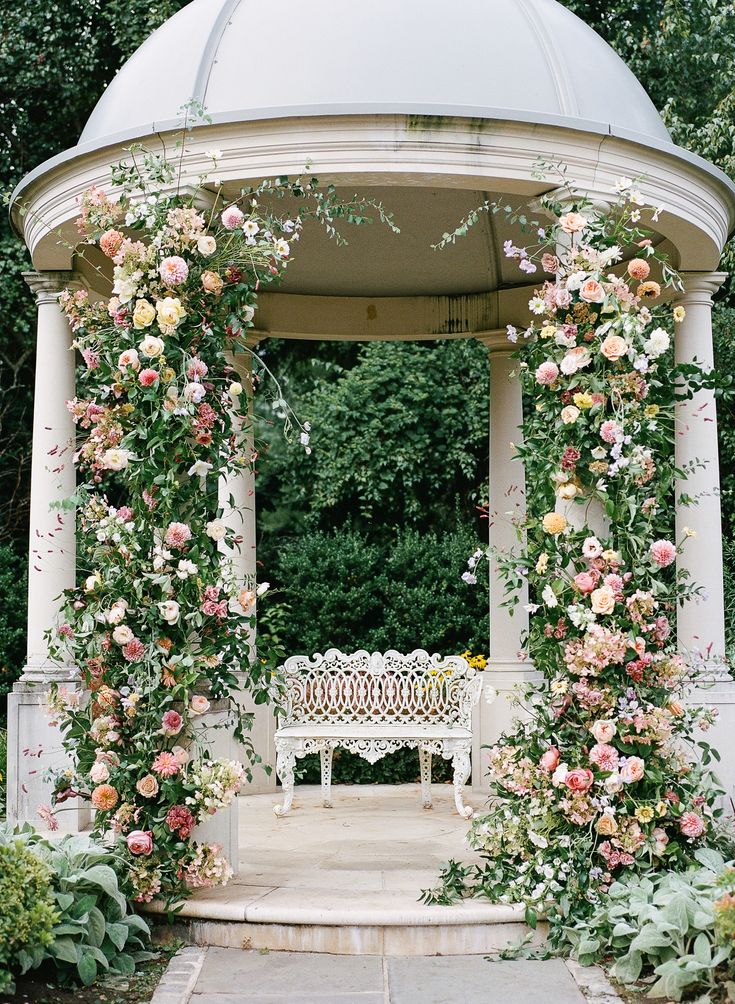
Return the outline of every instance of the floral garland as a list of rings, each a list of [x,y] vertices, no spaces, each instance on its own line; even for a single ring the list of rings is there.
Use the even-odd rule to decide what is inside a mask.
[[[68,592],[60,626],[51,635],[53,657],[77,668],[90,698],[59,690],[49,696],[50,712],[61,724],[74,767],[57,778],[55,802],[78,794],[92,802],[97,833],[114,832],[129,862],[132,896],[140,902],[161,895],[173,903],[190,889],[227,881],[231,871],[217,846],[192,841],[195,824],[232,802],[249,770],[239,763],[210,757],[206,739],[191,731],[214,700],[228,708],[228,725],[256,761],[244,731],[250,723],[235,699],[242,680],[261,702],[278,692],[266,652],[253,659],[249,642],[254,625],[255,582],[240,582],[221,547],[236,553],[242,540],[226,525],[217,480],[254,468],[252,432],[232,354],[246,352],[260,284],[281,278],[308,211],[302,205],[294,220],[260,212],[257,196],[265,190],[271,200],[287,193],[316,203],[315,217],[335,236],[334,219],[354,212],[357,202],[343,208],[310,183],[266,182],[214,215],[221,193],[205,190],[206,174],[194,196],[171,195],[176,170],[166,160],[138,148],[131,162],[113,167],[112,179],[123,191],[117,202],[95,187],[81,197],[80,232],[112,263],[114,293],[108,301],[92,302],[86,290],[65,291],[60,298],[85,365],[79,377],[84,393],[67,405],[83,435],[74,459],[87,480],[70,503],[78,509],[80,559],[88,565],[84,585]],[[300,428],[301,441],[308,448],[308,428]]]
[[[525,695],[526,718],[490,752],[491,776],[497,799],[472,822],[469,840],[487,862],[473,870],[451,865],[435,898],[446,900],[466,888],[500,902],[525,902],[531,922],[540,911],[561,923],[588,909],[620,874],[655,867],[680,868],[690,862],[697,844],[716,840],[716,784],[706,767],[711,753],[703,742],[698,758],[687,755],[694,728],[712,725],[713,711],[683,703],[684,683],[693,670],[674,646],[672,630],[677,601],[697,591],[673,565],[683,543],[671,541],[674,480],[673,437],[675,400],[711,383],[695,366],[674,367],[666,316],[681,323],[685,309],[661,305],[662,285],[680,290],[680,281],[639,224],[644,211],[654,213],[630,178],[618,181],[615,205],[603,214],[573,192],[543,199],[543,208],[554,224],[538,230],[538,242],[529,248],[506,243],[505,251],[528,274],[541,268],[547,277],[528,305],[539,320],[522,333],[509,326],[527,406],[521,448],[529,487],[524,554],[497,556],[514,602],[524,577],[530,589],[528,651],[545,680]],[[473,580],[482,552],[475,552],[465,577]]]

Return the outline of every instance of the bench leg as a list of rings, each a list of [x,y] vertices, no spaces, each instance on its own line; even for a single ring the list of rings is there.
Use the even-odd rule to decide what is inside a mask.
[[[326,808],[332,808],[331,795],[332,762],[333,758],[333,748],[332,746],[320,750],[321,778],[323,805]]]
[[[424,809],[432,809],[431,779],[432,753],[430,750],[419,748],[420,771],[422,803]]]
[[[463,800],[463,792],[464,786],[470,776],[471,770],[470,751],[466,749],[456,749],[452,758],[455,804],[457,811],[463,818],[468,819],[473,815],[473,810],[471,806],[465,806]]]
[[[286,815],[291,809],[294,793],[294,787],[295,783],[294,776],[296,757],[294,750],[290,748],[277,750],[275,771],[282,785],[284,798],[282,805],[273,807],[275,814],[280,817]]]

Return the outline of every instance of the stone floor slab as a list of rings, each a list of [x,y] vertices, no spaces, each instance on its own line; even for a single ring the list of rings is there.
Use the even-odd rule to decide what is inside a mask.
[[[497,962],[489,962],[478,956],[463,957],[403,958],[389,959],[387,963],[390,999],[390,1004],[541,1004],[585,1004],[585,999],[562,960]]]
[[[238,1000],[246,1000],[246,994],[253,999],[267,999],[266,995],[280,994],[294,1002],[304,1002],[309,996],[316,998],[328,994],[345,996],[350,994],[383,993],[383,968],[381,958],[373,956],[339,956],[285,952],[265,953],[216,948],[209,948],[195,990],[194,1001],[198,1004],[197,995],[236,995]]]

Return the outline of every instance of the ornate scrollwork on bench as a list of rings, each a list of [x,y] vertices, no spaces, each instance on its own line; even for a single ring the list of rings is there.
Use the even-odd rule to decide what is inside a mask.
[[[284,790],[284,803],[274,809],[278,815],[286,815],[293,801],[295,758],[320,751],[323,801],[329,807],[333,748],[339,746],[357,754],[372,763],[402,747],[418,748],[421,768],[422,801],[425,808],[431,808],[431,754],[440,755],[453,761],[455,803],[459,814],[468,819],[473,810],[463,804],[463,788],[470,774],[471,728],[472,708],[480,696],[481,678],[460,656],[440,657],[418,649],[407,655],[391,650],[383,654],[363,650],[347,655],[334,648],[322,655],[289,657],[282,668],[286,678],[286,702],[276,735],[276,771]]]

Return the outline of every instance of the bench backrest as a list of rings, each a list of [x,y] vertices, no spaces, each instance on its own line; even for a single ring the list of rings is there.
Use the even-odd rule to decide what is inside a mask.
[[[330,649],[323,655],[317,654],[312,657],[298,655],[287,658],[282,668],[286,682],[285,712],[278,718],[281,726],[300,724],[428,724],[470,727],[472,706],[478,701],[482,680],[461,656],[442,657],[419,649],[405,655],[392,650],[382,654],[362,650],[346,655],[336,649]]]

